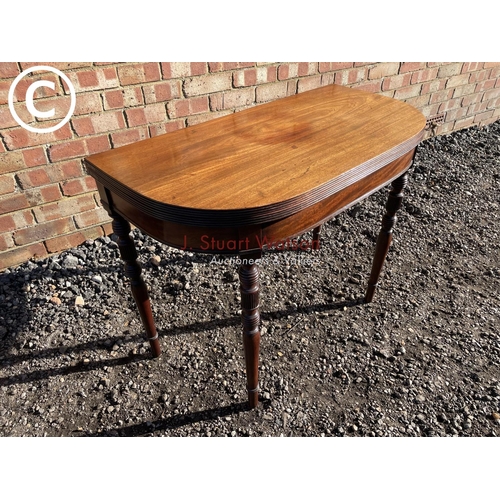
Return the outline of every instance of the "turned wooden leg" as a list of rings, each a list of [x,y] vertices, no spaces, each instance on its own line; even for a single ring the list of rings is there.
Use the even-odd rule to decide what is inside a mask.
[[[396,212],[401,208],[403,196],[402,191],[407,183],[407,175],[406,173],[401,176],[392,182],[392,186],[386,206],[386,213],[383,218],[382,223],[382,227],[377,240],[374,259],[372,265],[372,269],[365,297],[365,302],[370,303],[373,298],[376,289],[383,265],[387,255],[392,239],[392,233],[394,225],[397,219]]]
[[[320,225],[313,229],[312,245],[312,249],[317,250],[321,249],[320,248],[320,234],[322,226]]]
[[[248,262],[241,264],[239,271],[242,313],[243,335],[243,340],[246,365],[248,399],[250,408],[255,408],[258,403],[258,369],[260,338],[259,288],[259,269],[256,263],[249,264],[249,259],[246,257],[241,257],[241,261]]]
[[[125,274],[130,280],[132,294],[136,303],[150,344],[153,357],[157,357],[161,354],[161,350],[152,313],[151,307],[146,285],[141,276],[141,267],[137,260],[138,255],[133,241],[130,235],[131,229],[129,222],[124,219],[120,216],[113,214],[113,218],[112,225],[114,233],[119,237],[118,242],[120,254],[125,263]]]

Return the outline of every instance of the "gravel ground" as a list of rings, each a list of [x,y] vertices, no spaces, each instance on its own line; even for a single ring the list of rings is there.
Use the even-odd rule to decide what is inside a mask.
[[[320,252],[267,252],[262,269],[261,403],[257,410],[247,411],[236,264],[211,263],[213,256],[190,254],[168,248],[134,231],[157,322],[164,354],[158,360],[151,359],[113,238],[101,238],[41,261],[25,263],[0,274],[0,435],[5,436],[457,436],[495,436],[500,434],[500,299],[500,226],[499,211],[500,121],[487,127],[470,129],[425,141],[418,150],[379,289],[372,304],[363,304],[362,299],[388,190],[384,189],[324,226]]]

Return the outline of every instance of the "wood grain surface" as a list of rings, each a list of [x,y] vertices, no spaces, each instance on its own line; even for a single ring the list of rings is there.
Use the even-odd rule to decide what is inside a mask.
[[[258,106],[214,120],[88,157],[86,163],[89,171],[99,182],[146,214],[162,220],[201,226],[217,226],[260,224],[289,216],[311,206],[367,176],[412,150],[421,140],[426,120],[419,111],[405,103],[379,95],[336,85],[330,85]]]

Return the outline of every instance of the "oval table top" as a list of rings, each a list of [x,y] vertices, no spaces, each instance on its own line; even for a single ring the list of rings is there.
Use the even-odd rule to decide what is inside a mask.
[[[337,85],[330,85],[250,108],[193,126],[91,156],[85,160],[90,173],[107,188],[118,193],[147,214],[160,219],[194,225],[235,225],[260,224],[293,214],[332,195],[391,162],[416,147],[423,135],[426,120],[418,110],[403,102],[383,96]]]

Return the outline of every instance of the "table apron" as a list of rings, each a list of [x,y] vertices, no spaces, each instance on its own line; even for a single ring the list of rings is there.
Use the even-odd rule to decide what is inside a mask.
[[[281,219],[261,224],[236,227],[207,227],[183,224],[159,219],[143,212],[98,181],[97,184],[103,205],[111,217],[116,213],[128,220],[135,226],[145,233],[167,245],[187,251],[221,254],[241,254],[248,251],[265,250],[271,246],[275,248],[277,242],[295,238],[325,222],[385,186],[404,173],[411,165],[415,150],[413,149],[399,158],[347,187],[307,208]]]

